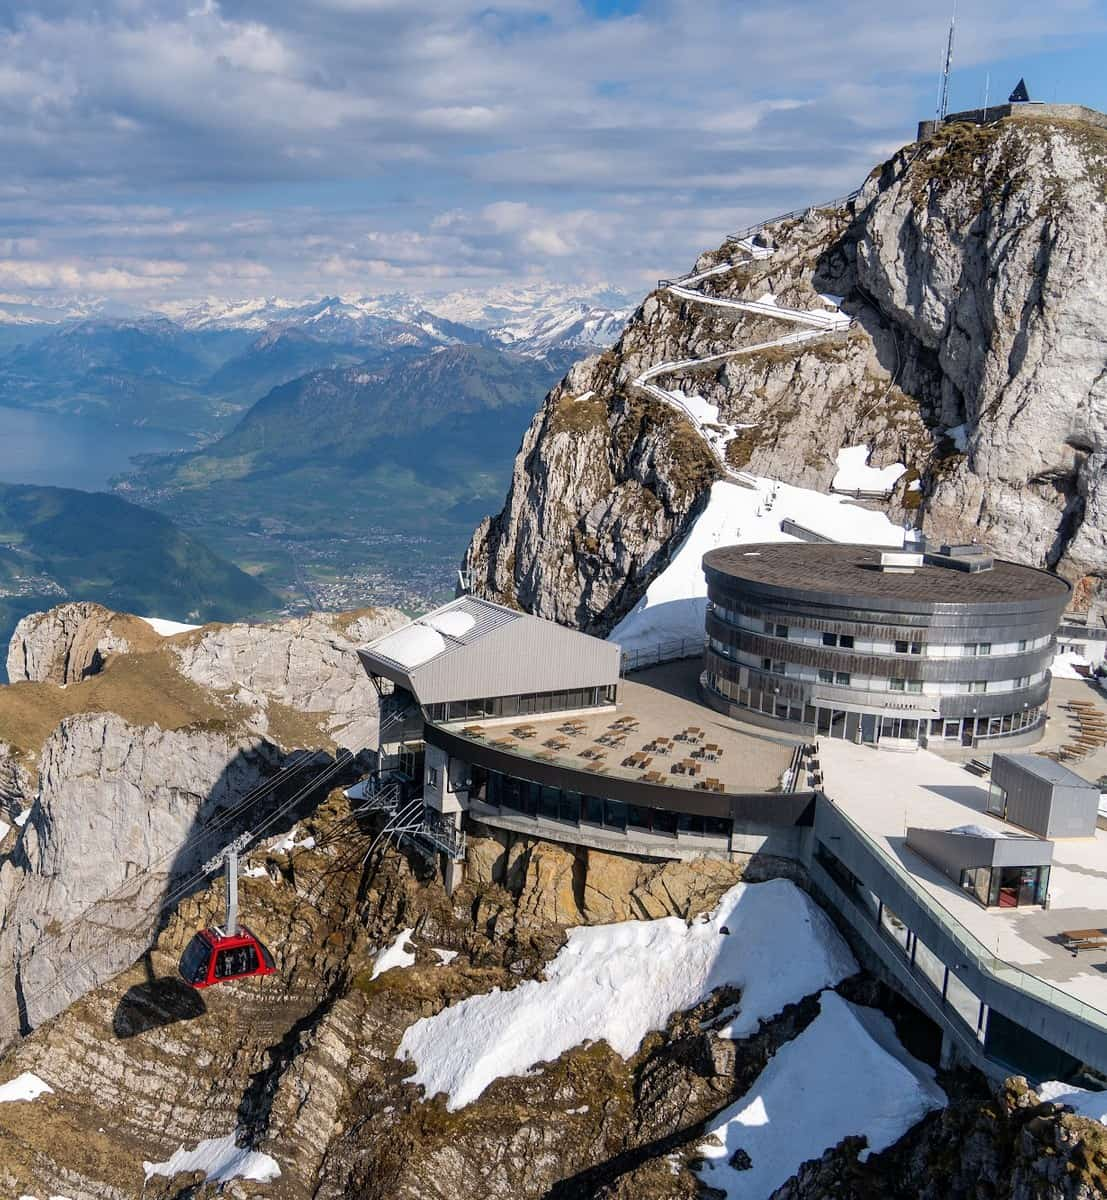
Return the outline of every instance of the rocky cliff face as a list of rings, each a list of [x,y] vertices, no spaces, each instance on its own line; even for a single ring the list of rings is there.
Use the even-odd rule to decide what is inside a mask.
[[[0,1104],[0,1189],[6,1194],[63,1194],[73,1200],[176,1200],[217,1195],[221,1186],[186,1166],[145,1176],[143,1164],[166,1164],[176,1150],[235,1135],[243,1151],[266,1155],[281,1171],[262,1186],[240,1180],[222,1185],[234,1196],[450,1200],[476,1194],[499,1200],[557,1197],[692,1200],[709,1194],[695,1175],[705,1125],[751,1086],[774,1055],[808,1028],[819,1010],[814,997],[803,998],[737,1041],[717,1033],[742,996],[728,987],[647,1038],[625,1061],[604,1042],[578,1046],[522,1075],[496,1079],[478,1099],[454,1111],[413,1085],[395,1054],[405,1030],[418,1020],[476,995],[538,977],[565,941],[565,923],[672,914],[693,921],[751,866],[710,862],[656,864],[479,831],[473,839],[470,877],[452,898],[418,865],[389,850],[363,876],[360,860],[373,831],[351,826],[347,803],[337,793],[300,827],[297,848],[270,845],[253,854],[241,901],[253,929],[276,951],[279,975],[197,994],[173,979],[176,958],[193,929],[213,919],[219,899],[209,892],[183,902],[149,958],[93,991],[0,1060],[0,1080],[32,1071],[54,1090],[32,1102]],[[992,1097],[975,1081],[961,1088],[956,1109],[929,1118],[882,1154],[862,1159],[863,1141],[851,1138],[801,1170],[779,1195],[791,1200],[915,1194],[896,1180],[953,1181],[949,1197],[982,1195],[970,1164],[986,1169],[988,1194],[999,1200],[1087,1200],[1098,1195],[1102,1128],[1037,1102],[1022,1089]],[[413,965],[372,975],[377,951],[408,929]],[[840,986],[851,999],[871,1004],[876,987],[857,975]],[[770,862],[758,864],[758,877],[776,870]]]
[[[156,643],[157,636],[149,625],[137,618],[116,613],[93,602],[74,602],[61,605],[47,611],[29,614],[19,622],[9,643],[7,657],[7,671],[10,684],[29,681],[63,684],[73,683],[99,671],[110,654],[128,652],[132,643],[147,648]]]
[[[884,505],[890,515],[942,538],[987,540],[1001,555],[1057,569],[1076,585],[1078,602],[1089,604],[1101,588],[1107,527],[1104,475],[1107,449],[1107,304],[1101,265],[1107,255],[1107,133],[1091,125],[1009,119],[988,127],[952,126],[904,150],[874,171],[855,200],[839,210],[812,209],[803,218],[771,223],[758,235],[765,247],[729,243],[701,258],[686,289],[660,288],[642,303],[615,349],[576,367],[549,395],[523,441],[505,508],[477,529],[465,558],[475,591],[567,623],[606,633],[641,596],[702,509],[709,484],[729,467],[827,492],[842,447],[866,444],[874,467],[900,461],[909,469]],[[852,327],[787,342],[795,322],[725,303],[766,297],[781,306],[816,312],[830,295],[853,320]],[[697,396],[717,407],[717,428],[729,426],[721,464],[695,425],[641,384],[643,371],[670,364],[653,382],[680,396]]]
[[[340,743],[357,752],[372,745],[377,699],[357,660],[355,648],[404,621],[393,609],[326,615],[256,626],[212,626],[162,639],[146,622],[89,604],[69,604],[21,621],[8,655],[18,682],[0,689],[0,807],[26,821],[0,844],[0,1043],[63,1009],[66,1004],[137,957],[155,928],[161,899],[223,843],[196,837],[201,826],[254,788],[299,749],[331,751]],[[259,809],[243,817],[241,824],[261,817]]]
[[[395,609],[372,609],[344,614],[317,614],[268,624],[215,626],[181,638],[174,648],[183,674],[202,688],[233,694],[237,700],[255,710],[255,719],[269,730],[265,714],[270,704],[318,719],[337,743],[356,752],[374,744],[377,696],[357,657],[356,649],[406,623],[407,619]]]
[[[158,903],[176,881],[193,870],[220,846],[209,839],[182,850],[201,822],[243,795],[283,760],[280,748],[256,738],[237,739],[224,734],[133,725],[114,714],[85,714],[64,719],[42,747],[35,800],[12,855],[0,859],[0,965],[0,1038],[0,1042],[58,1012],[95,983],[134,961],[156,924]]]

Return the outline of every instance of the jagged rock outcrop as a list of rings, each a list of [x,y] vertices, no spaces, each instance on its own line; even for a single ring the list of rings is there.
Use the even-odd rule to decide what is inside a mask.
[[[992,1092],[977,1075],[960,1075],[946,1081],[954,1103],[930,1116],[892,1148],[861,1163],[857,1156],[865,1147],[854,1138],[801,1168],[795,1177],[773,1194],[772,1200],[866,1200],[874,1194],[892,1200],[973,1200],[985,1192],[998,1200],[1100,1200],[1107,1192],[1107,1132],[1101,1124],[1068,1113],[1062,1105],[1041,1101],[1022,1078],[1011,1078]]]
[[[181,673],[201,688],[229,696],[250,714],[251,727],[260,734],[269,733],[268,706],[272,704],[290,713],[315,714],[339,743],[356,751],[371,744],[375,731],[376,695],[356,656],[356,648],[402,625],[407,619],[396,609],[374,608],[339,614],[323,613],[258,624],[217,624],[163,638],[143,620],[86,602],[74,602],[23,618],[8,645],[9,681],[70,684],[100,673],[111,655],[150,651],[164,645],[176,655]]]
[[[987,127],[949,126],[878,167],[852,203],[769,224],[762,235],[774,253],[758,258],[731,242],[701,257],[695,270],[722,269],[695,283],[699,299],[660,288],[642,303],[615,349],[579,365],[548,396],[525,436],[503,511],[477,527],[464,562],[476,592],[591,631],[606,632],[639,600],[701,511],[719,469],[692,423],[634,383],[644,370],[665,362],[678,366],[653,382],[717,405],[719,420],[736,428],[725,452],[729,466],[827,492],[842,447],[867,444],[874,467],[902,461],[908,469],[885,505],[893,520],[917,524],[937,537],[988,541],[1001,555],[1056,569],[1074,583],[1078,604],[1097,601],[1107,549],[1107,301],[1101,267],[1107,253],[1107,132],[1089,124],[1010,118]],[[680,364],[772,341],[796,327],[779,318],[705,303],[702,297],[749,302],[768,293],[780,304],[813,311],[830,294],[855,321],[852,328],[694,366]]]
[[[33,794],[33,782],[31,774],[22,758],[9,746],[0,740],[0,816],[14,819],[30,806]]]
[[[379,608],[344,614],[319,613],[265,624],[210,626],[180,639],[173,645],[183,674],[202,688],[233,693],[240,701],[257,709],[259,722],[271,702],[298,713],[317,715],[338,743],[355,751],[374,745],[377,696],[357,657],[356,649],[406,623],[407,619],[397,609]]]
[[[138,618],[116,613],[96,603],[82,601],[63,604],[46,611],[29,614],[18,623],[9,643],[7,655],[7,671],[10,684],[28,681],[67,684],[75,682],[99,671],[109,654],[127,652],[133,643],[139,646],[152,646],[157,637],[153,630]]]

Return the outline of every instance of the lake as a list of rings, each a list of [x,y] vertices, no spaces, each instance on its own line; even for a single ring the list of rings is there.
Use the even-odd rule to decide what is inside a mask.
[[[110,478],[129,469],[131,457],[138,454],[165,452],[190,445],[181,435],[165,431],[113,425],[88,418],[18,409],[0,406],[0,482],[68,487],[93,491],[106,491]]]

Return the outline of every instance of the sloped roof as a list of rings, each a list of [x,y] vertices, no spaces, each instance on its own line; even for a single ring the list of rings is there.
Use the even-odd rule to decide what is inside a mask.
[[[618,681],[621,656],[619,646],[477,597],[464,596],[375,641],[358,653],[367,671],[389,679],[413,692],[421,704],[599,686]]]

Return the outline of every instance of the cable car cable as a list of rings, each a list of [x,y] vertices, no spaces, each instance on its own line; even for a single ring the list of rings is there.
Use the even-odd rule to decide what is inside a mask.
[[[254,832],[255,838],[314,790],[335,776],[353,760],[353,754],[347,750],[345,758],[339,756],[315,778],[272,814]],[[135,932],[148,916],[160,916],[163,911],[182,897],[209,874],[206,870],[195,873],[166,896],[146,906],[132,924],[118,931],[125,935]],[[57,972],[49,982],[28,993],[23,993],[21,1005],[25,1012],[33,1001],[54,988],[97,957],[97,952],[91,952]],[[12,972],[34,951],[33,946],[5,971]],[[263,797],[259,794],[252,802],[243,801],[237,808],[239,813]],[[152,871],[152,866],[125,882],[131,883]],[[181,852],[178,848],[158,861],[155,866]],[[16,1001],[12,1006],[18,1019],[20,1002]],[[44,940],[53,940],[61,935],[56,933],[34,945],[39,945]],[[284,775],[279,777],[283,781],[290,776]],[[77,918],[74,923],[80,925],[81,919]]]

